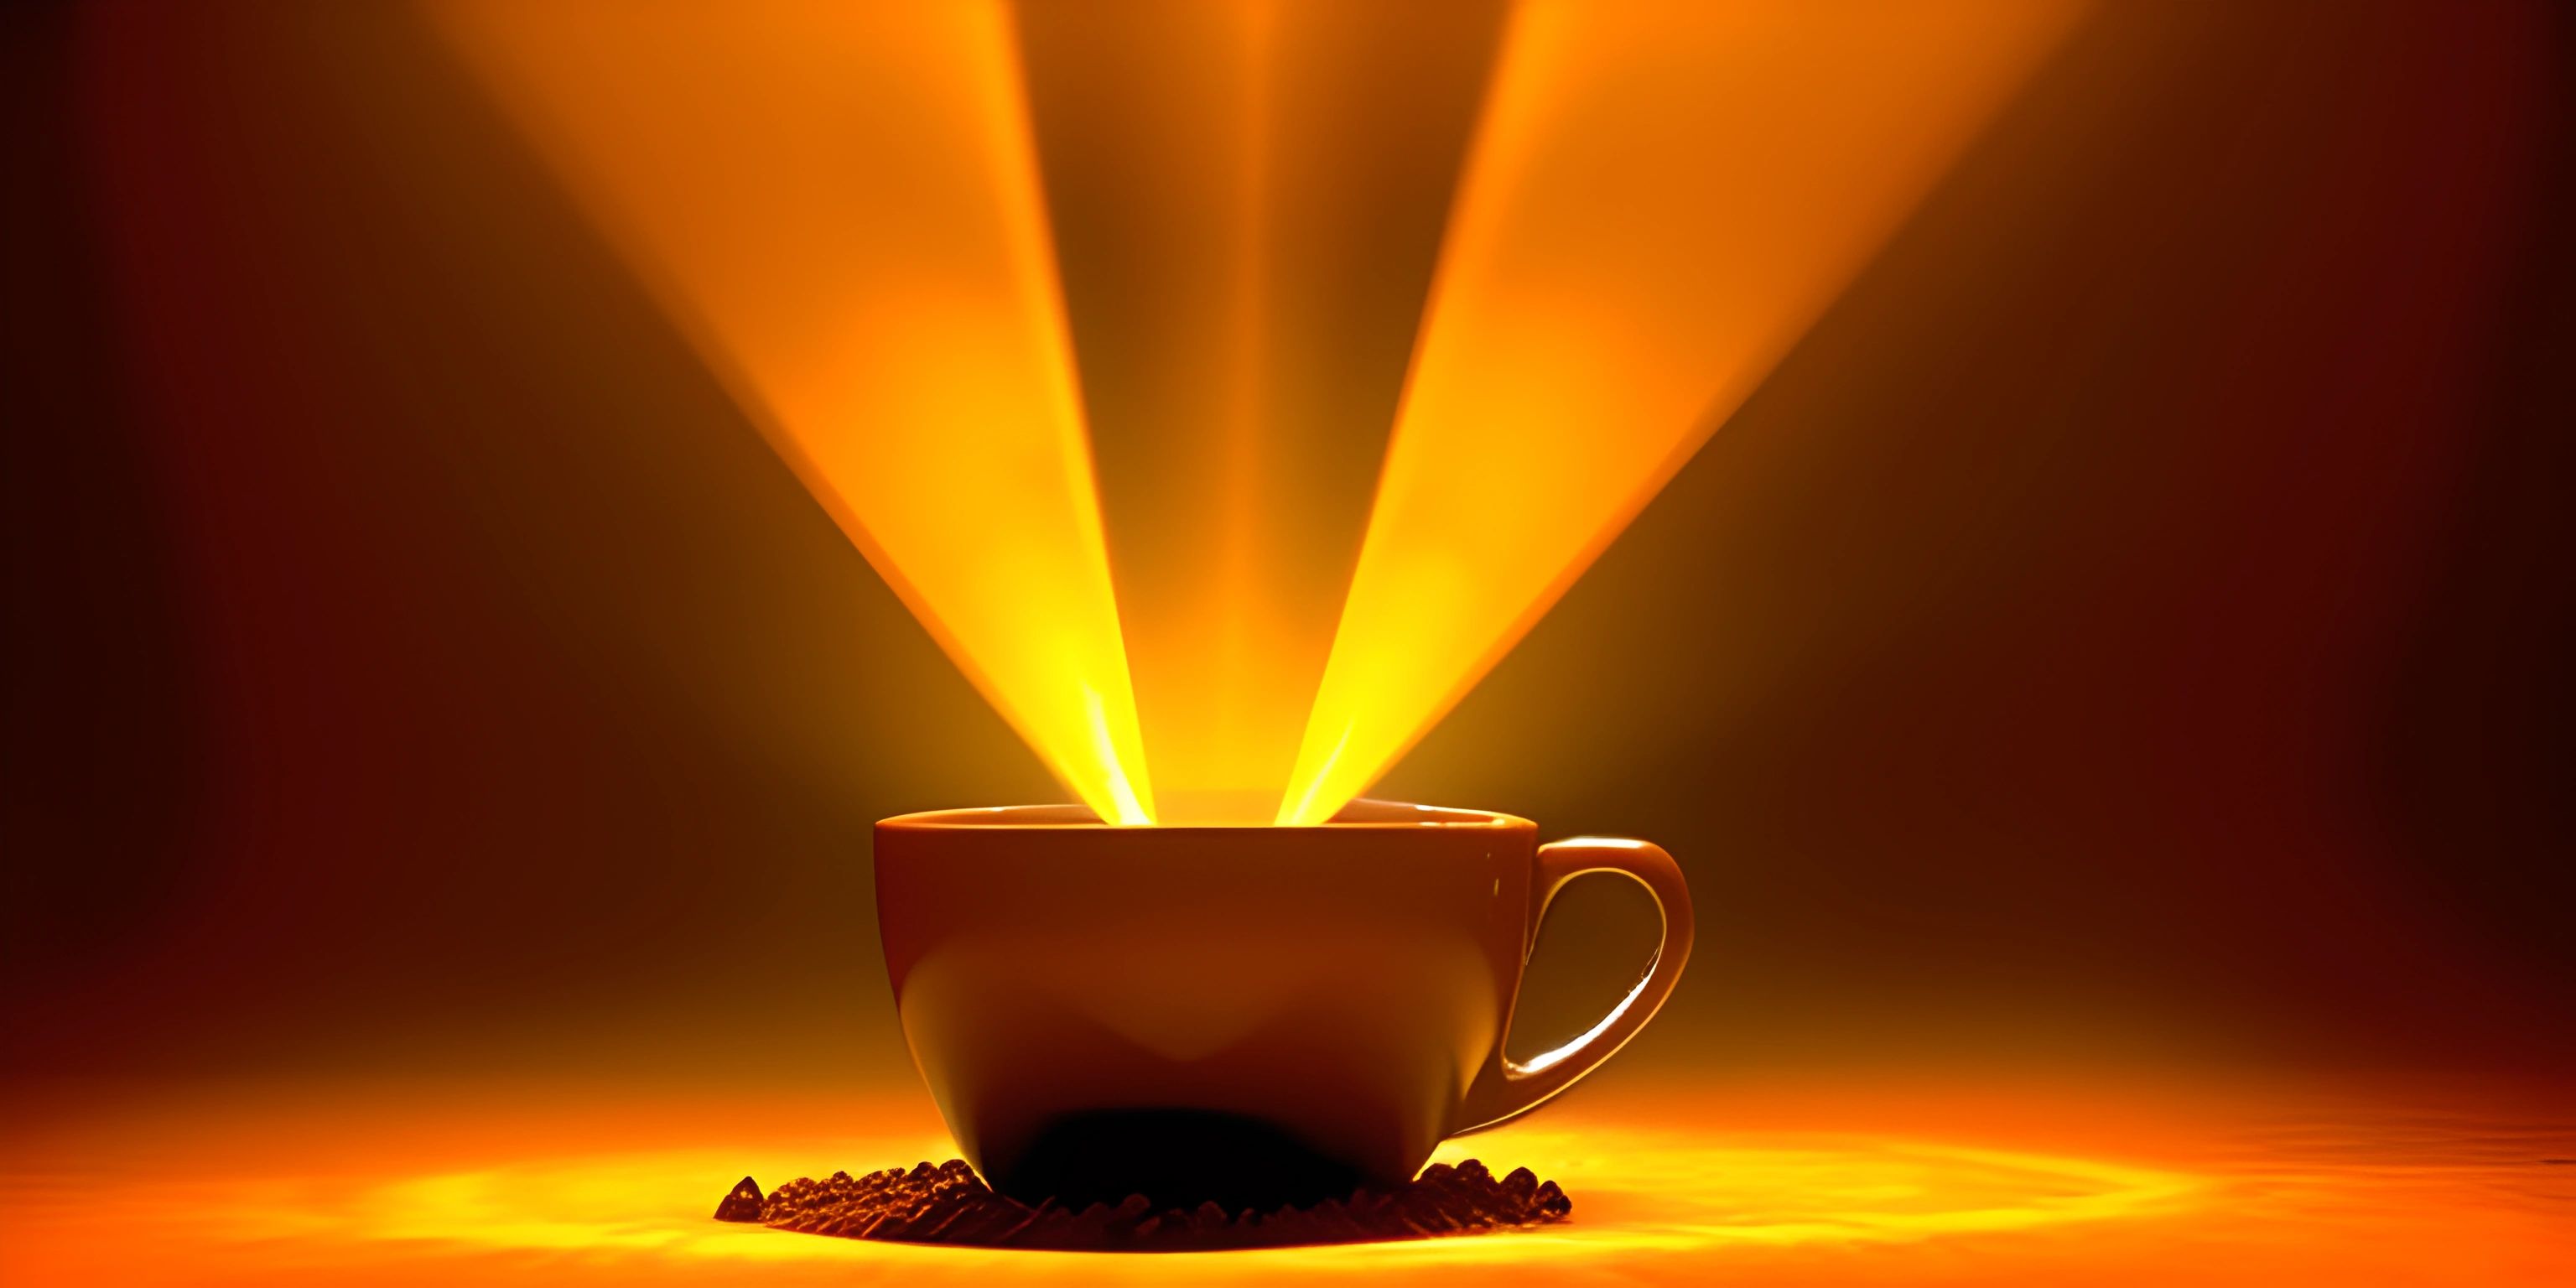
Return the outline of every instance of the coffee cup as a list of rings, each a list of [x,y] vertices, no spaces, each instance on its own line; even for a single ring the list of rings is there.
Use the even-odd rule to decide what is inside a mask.
[[[1160,1205],[1266,1209],[1407,1182],[1444,1138],[1509,1120],[1561,1092],[1630,1040],[1669,995],[1692,948],[1691,903],[1679,868],[1662,849],[1642,841],[1582,837],[1539,846],[1531,821],[1489,812],[1360,800],[1323,825],[1306,827],[1111,827],[1078,806],[996,807],[904,815],[876,825],[875,882],[885,956],[906,1043],[965,1159],[1005,1195],[1077,1205],[1143,1193]],[[1597,1024],[1560,1047],[1522,1062],[1503,1054],[1523,969],[1551,898],[1574,878],[1612,872],[1641,882],[1662,910],[1662,941],[1641,980]]]

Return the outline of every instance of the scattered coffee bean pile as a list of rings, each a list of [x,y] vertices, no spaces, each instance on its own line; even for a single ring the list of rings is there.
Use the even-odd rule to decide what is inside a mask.
[[[1389,1194],[1360,1191],[1346,1201],[1329,1199],[1310,1207],[1230,1213],[1210,1202],[1192,1211],[1156,1211],[1142,1194],[1115,1205],[1095,1203],[1075,1212],[1048,1201],[1034,1207],[995,1193],[960,1159],[937,1166],[924,1162],[908,1172],[897,1167],[855,1178],[841,1171],[824,1180],[797,1179],[764,1196],[752,1178],[746,1176],[718,1206],[716,1220],[762,1223],[777,1229],[886,1241],[1080,1251],[1188,1251],[1425,1238],[1535,1226],[1564,1220],[1572,1204],[1553,1181],[1541,1182],[1525,1167],[1497,1180],[1480,1161],[1432,1165],[1413,1181]]]

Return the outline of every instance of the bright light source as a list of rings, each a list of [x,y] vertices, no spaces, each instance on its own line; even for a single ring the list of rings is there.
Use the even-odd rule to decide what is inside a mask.
[[[1153,807],[1007,13],[998,4],[637,6],[583,0],[457,0],[433,10],[813,493],[965,673],[1069,788],[1105,820],[1148,823]]]
[[[1156,815],[1008,15],[999,5],[629,7],[596,0],[457,0],[435,10],[803,480],[968,676],[1064,782],[1104,819],[1143,824]],[[1276,814],[1282,823],[1320,823],[1373,781],[1509,650],[1795,343],[2070,22],[2078,0],[1998,0],[1981,6],[1524,5],[1515,11],[1451,224],[1356,569]],[[1221,546],[1209,559],[1236,572],[1152,637],[1233,641],[1198,653],[1158,648],[1160,745],[1177,749],[1175,818],[1256,821],[1237,801],[1278,791],[1276,759],[1305,695],[1299,648],[1253,649],[1246,632],[1286,641],[1289,628],[1252,603],[1286,582]],[[1254,503],[1240,478],[1185,481],[1237,512]]]
[[[1320,823],[1375,780],[1521,638],[1817,319],[2073,19],[2074,0],[2015,0],[1984,5],[1524,4],[1514,13],[1482,129],[1457,203],[1363,548],[1279,822]]]

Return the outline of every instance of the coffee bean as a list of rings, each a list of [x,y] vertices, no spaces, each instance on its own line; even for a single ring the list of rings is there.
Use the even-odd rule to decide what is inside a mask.
[[[821,1182],[799,1177],[764,1196],[748,1176],[718,1205],[718,1220],[759,1221],[777,1229],[875,1240],[1036,1249],[1173,1251],[1409,1239],[1522,1228],[1565,1220],[1572,1205],[1558,1186],[1521,1167],[1497,1180],[1481,1161],[1431,1165],[1414,1181],[1386,1193],[1365,1190],[1305,1207],[1231,1213],[1211,1201],[1193,1210],[1154,1211],[1145,1196],[1133,1195],[1115,1206],[1095,1203],[1073,1213],[1049,1200],[1033,1207],[994,1193],[963,1160],[876,1171],[855,1178],[839,1171]]]

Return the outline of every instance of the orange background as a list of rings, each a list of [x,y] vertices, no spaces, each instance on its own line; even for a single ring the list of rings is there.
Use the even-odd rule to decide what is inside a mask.
[[[1378,794],[1524,813],[1548,831],[1649,835],[1678,855],[1699,894],[1702,949],[1671,1007],[1564,1115],[1692,1133],[1783,1131],[1991,1146],[2203,1175],[2314,1176],[2376,1157],[2387,1203],[2291,1196],[2277,1227],[2185,1214],[2084,1245],[1929,1243],[1818,1264],[1703,1246],[1663,1269],[1826,1279],[2094,1278],[2210,1245],[2369,1278],[2441,1280],[2445,1247],[2524,1248],[2484,1269],[2508,1281],[2561,1254],[2523,1214],[2576,1068],[2568,794],[2576,583],[2569,561],[2571,62],[2563,12],[2499,3],[2094,8],[1844,295],[1556,610],[1388,777]],[[244,1199],[245,1155],[299,1178],[448,1176],[649,1149],[652,1203],[708,1207],[744,1165],[875,1168],[930,1134],[876,962],[865,829],[883,814],[1054,797],[1051,780],[858,557],[425,19],[397,6],[21,7],[10,12],[7,358],[9,586],[4,1053],[13,1190],[155,1203],[107,1230],[43,1206],[43,1267],[74,1265],[139,1227],[169,1232],[160,1278],[279,1278],[290,1233],[226,1263],[170,1215]],[[1359,42],[1317,17],[1304,50],[1384,154],[1270,215],[1310,229],[1341,276],[1299,278],[1261,342],[1316,402],[1279,439],[1355,513],[1382,442],[1495,18],[1473,5]],[[1087,147],[1189,172],[1182,148],[1098,97],[1096,52],[1043,6],[1018,31],[1117,563],[1153,521],[1156,418],[1198,414],[1156,355],[1210,304],[1148,228],[1208,229],[1223,196],[1109,170]],[[1536,1026],[1572,1029],[1619,972],[1561,959]],[[1619,942],[1638,910],[1604,891],[1569,904],[1565,945]],[[2373,1259],[2348,1238],[2397,1210],[2427,1222]],[[265,1172],[264,1212],[326,1212],[325,1201]],[[2343,1134],[2244,1133],[2314,1112]],[[195,1167],[210,1190],[147,1186]]]

